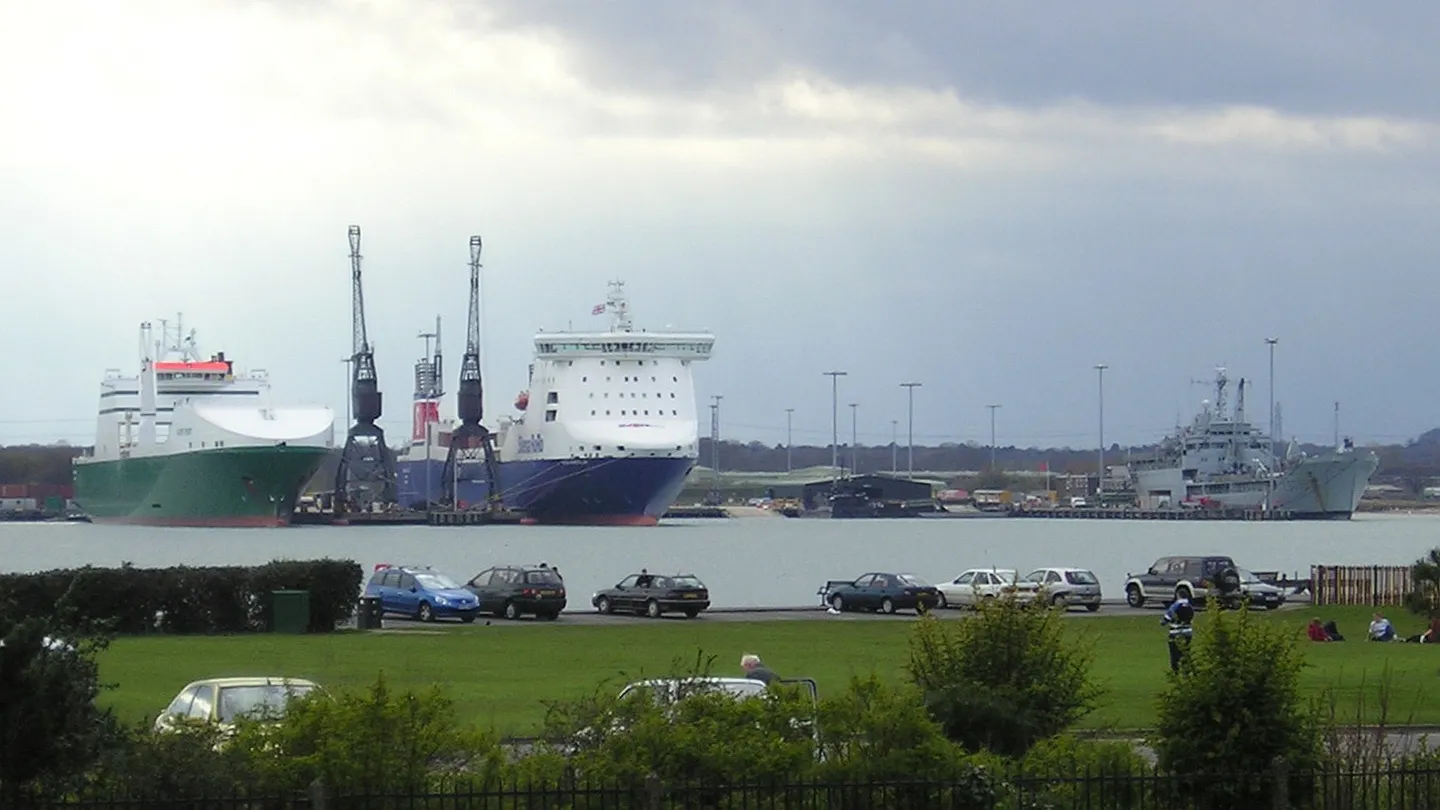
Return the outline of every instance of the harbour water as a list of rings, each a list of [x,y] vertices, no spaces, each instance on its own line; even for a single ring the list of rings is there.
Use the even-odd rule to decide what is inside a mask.
[[[1145,570],[1157,557],[1173,554],[1229,554],[1243,567],[1306,577],[1312,565],[1409,564],[1440,542],[1440,516],[1360,514],[1348,522],[1208,522],[978,519],[812,520],[753,518],[669,521],[654,527],[485,526],[481,527],[294,527],[279,529],[199,529],[93,525],[80,523],[0,524],[0,572],[19,572],[83,566],[257,565],[275,559],[345,558],[357,560],[368,572],[378,563],[429,565],[462,581],[495,564],[545,562],[560,569],[570,592],[570,610],[588,610],[591,593],[639,570],[695,573],[710,586],[714,607],[765,607],[818,605],[817,589],[828,579],[846,579],[868,571],[909,571],[933,582],[947,580],[972,567],[1009,567],[1024,571],[1047,565],[1088,567],[1099,576],[1107,599],[1119,599],[1127,573]]]

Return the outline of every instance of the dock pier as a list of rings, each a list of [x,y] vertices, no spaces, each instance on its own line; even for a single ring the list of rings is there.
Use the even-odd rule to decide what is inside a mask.
[[[1217,521],[1294,521],[1293,513],[1288,510],[1232,509],[1199,508],[1195,509],[1145,509],[1125,507],[1076,508],[1072,507],[1034,508],[1017,507],[1009,511],[1009,517],[1027,518],[1080,519],[1129,520],[1165,520],[1188,521],[1212,520]]]

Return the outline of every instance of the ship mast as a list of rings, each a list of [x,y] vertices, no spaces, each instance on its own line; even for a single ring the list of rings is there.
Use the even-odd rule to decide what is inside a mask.
[[[443,501],[458,509],[458,465],[460,461],[474,459],[478,453],[484,459],[487,481],[487,509],[497,509],[499,505],[498,463],[495,456],[493,435],[483,426],[483,382],[480,364],[480,279],[482,239],[478,235],[470,237],[470,279],[465,352],[461,361],[457,399],[457,413],[460,423],[452,434],[442,475]]]
[[[336,473],[334,497],[334,508],[337,517],[352,508],[367,512],[375,504],[393,504],[396,496],[396,468],[393,454],[386,442],[383,430],[377,423],[383,411],[372,347],[368,340],[364,312],[360,248],[361,232],[359,226],[351,225],[348,230],[352,273],[352,321],[351,394],[355,422],[349,428]]]

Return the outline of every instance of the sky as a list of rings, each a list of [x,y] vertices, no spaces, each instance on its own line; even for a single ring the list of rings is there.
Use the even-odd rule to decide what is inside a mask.
[[[612,279],[625,280],[637,327],[712,330],[716,353],[696,374],[700,402],[720,394],[723,437],[781,444],[792,407],[794,443],[827,444],[832,430],[831,370],[840,369],[838,432],[869,445],[907,439],[906,381],[914,381],[914,441],[989,443],[991,403],[999,445],[1095,447],[1100,429],[1101,374],[1106,443],[1150,443],[1197,409],[1218,364],[1249,380],[1251,420],[1265,425],[1270,337],[1276,337],[1274,386],[1287,437],[1330,442],[1338,401],[1342,433],[1364,442],[1400,442],[1440,424],[1440,362],[1433,345],[1440,277],[1434,223],[1440,210],[1440,5],[1419,0],[1364,6],[1333,0],[1057,3],[828,0],[675,2],[230,0],[0,0],[0,338],[0,444],[92,440],[99,382],[107,369],[138,367],[138,323],[183,315],[202,348],[269,371],[277,403],[327,403],[343,414],[352,323],[347,227],[361,225],[367,326],[387,403],[382,425],[399,442],[408,432],[413,365],[438,314],[451,378],[463,349],[470,235],[482,235],[487,419],[501,416],[524,385],[536,330],[603,327],[590,313]]]

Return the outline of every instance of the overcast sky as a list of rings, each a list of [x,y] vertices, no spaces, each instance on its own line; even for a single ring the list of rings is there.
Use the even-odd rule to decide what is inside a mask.
[[[1434,348],[1440,277],[1435,231],[1440,212],[1440,4],[1418,0],[1366,5],[1326,0],[1070,3],[829,0],[698,2],[215,0],[0,2],[0,380],[0,443],[92,439],[98,382],[107,368],[135,369],[137,323],[182,312],[204,348],[270,371],[278,401],[326,403],[342,413],[351,330],[347,225],[363,226],[367,309],[392,437],[406,436],[418,333],[443,316],[451,389],[463,343],[469,235],[484,237],[488,416],[498,416],[524,385],[535,329],[602,326],[590,313],[614,277],[627,281],[638,326],[710,329],[717,337],[714,359],[697,370],[698,396],[722,395],[725,437],[783,442],[786,408],[795,408],[795,442],[826,444],[831,430],[830,369],[842,369],[840,434],[850,435],[849,402],[856,402],[862,443],[905,441],[905,380],[916,380],[916,442],[988,440],[991,402],[1000,444],[1094,447],[1098,428],[1096,363],[1104,363],[1106,441],[1151,442],[1196,408],[1217,363],[1252,381],[1250,416],[1265,423],[1269,336],[1279,336],[1275,380],[1287,434],[1328,442],[1337,399],[1346,435],[1395,442],[1440,424],[1440,362]]]

